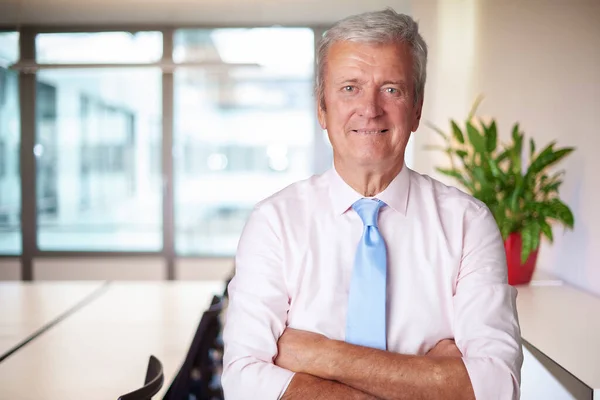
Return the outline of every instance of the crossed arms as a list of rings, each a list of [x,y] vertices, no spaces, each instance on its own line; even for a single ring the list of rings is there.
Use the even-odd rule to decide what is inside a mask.
[[[424,357],[406,356],[331,340],[313,333],[288,328],[279,340],[279,353],[275,362],[279,366],[296,372],[282,399],[286,400],[305,399],[405,399],[428,398],[461,399],[475,399],[467,372],[461,359],[461,353],[451,340],[442,340]]]
[[[486,209],[470,222],[479,226],[471,235],[466,234],[461,265],[452,302],[453,338],[460,353],[448,355],[435,349],[425,356],[404,355],[355,346],[306,332],[294,331],[287,326],[290,303],[282,267],[284,260],[274,249],[280,248],[282,235],[269,219],[255,212],[251,217],[241,238],[236,259],[236,275],[229,287],[230,300],[224,334],[225,349],[222,381],[226,400],[264,399],[382,399],[518,399],[522,358],[519,327],[516,315],[516,290],[506,284],[506,268],[503,258],[504,251],[493,217]],[[493,232],[482,236],[480,232]]]

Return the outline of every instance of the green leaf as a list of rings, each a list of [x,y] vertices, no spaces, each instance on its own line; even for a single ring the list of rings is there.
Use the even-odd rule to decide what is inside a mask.
[[[545,221],[541,220],[543,221],[540,221],[540,227],[542,232],[546,237],[549,241],[551,244],[553,241],[553,234],[551,226]]]
[[[497,131],[496,122],[494,121],[493,120],[489,127],[484,127],[485,132],[486,136],[486,143],[488,152],[492,152],[496,149],[497,145]]]
[[[533,221],[532,224],[532,233],[533,239],[531,252],[537,250],[540,244],[541,234],[541,227],[539,223],[537,221]]]
[[[445,141],[449,141],[449,138],[445,132],[435,125],[433,123],[426,121],[425,124],[435,132],[439,134]]]
[[[519,206],[520,206],[519,202],[523,189],[523,182],[524,182],[521,176],[517,176],[517,183],[515,189],[512,193],[510,203],[510,208],[513,213],[517,213],[519,210]]]
[[[425,150],[431,150],[447,152],[448,150],[447,148],[442,146],[436,145],[427,145],[423,146],[424,151]]]
[[[556,172],[550,177],[548,182],[547,183],[549,184],[557,181],[565,175],[566,171],[565,170],[561,170],[557,172]]]
[[[470,111],[469,112],[467,120],[469,121],[472,120],[472,119],[476,112],[480,104],[483,100],[484,96],[480,94],[476,99]]]
[[[533,156],[535,152],[535,143],[533,138],[530,138],[530,159],[533,159]]]
[[[453,132],[454,137],[459,143],[464,144],[464,137],[462,132],[456,123],[452,120],[451,119],[451,124]]]
[[[463,150],[456,150],[455,153],[462,159],[463,159],[468,156],[468,152]]]
[[[474,175],[477,179],[482,185],[484,185],[489,182],[488,181],[487,177],[483,168],[478,166],[474,166],[472,171]]]
[[[521,174],[522,153],[522,149],[523,135],[519,133],[519,127],[518,123],[513,126],[512,136],[513,142],[512,147],[510,150],[510,157],[511,165],[510,169],[512,170],[514,174]]]
[[[467,133],[470,141],[474,148],[476,152],[480,153],[484,153],[486,149],[484,138],[474,126],[469,122],[467,122]]]
[[[568,227],[572,229],[574,225],[574,217],[572,212],[567,205],[558,199],[553,199],[548,202],[549,212],[546,216],[550,218],[554,219],[562,223]]]
[[[560,180],[544,186],[539,189],[546,194],[550,194],[556,192],[558,192],[558,190],[563,181]]]
[[[531,160],[530,165],[527,171],[531,170],[532,172],[530,173],[534,173],[534,171],[532,168],[533,165],[537,163],[538,165],[541,161],[536,161],[543,158],[548,157],[548,155],[553,153],[554,151],[553,147],[555,146],[556,142],[552,141],[539,153],[535,159]]]
[[[521,264],[525,263],[531,252],[533,247],[533,233],[530,225],[526,225],[521,231],[522,246],[521,253]]]
[[[566,148],[554,151],[552,147],[547,147],[543,152],[539,154],[537,158],[532,162],[527,171],[527,175],[532,175],[536,174],[546,168],[556,163],[572,152],[575,148]]]
[[[517,123],[513,126],[512,133],[512,138],[515,143],[519,140],[520,135],[519,134],[519,124]]]
[[[498,165],[497,161],[492,158],[488,159],[489,168],[493,176],[504,181],[506,177],[504,173],[503,173]]]
[[[512,224],[510,220],[503,220],[499,225],[503,240],[506,240],[511,233],[513,232],[512,228]]]
[[[441,173],[448,176],[452,177],[456,179],[466,188],[473,193],[474,189],[473,185],[459,172],[455,170],[451,169],[447,169],[436,167],[436,170]]]
[[[531,222],[525,226],[521,232],[522,242],[521,263],[524,264],[527,260],[532,251],[536,250],[539,245],[540,229],[540,225],[535,222]]]
[[[510,155],[510,149],[506,149],[508,150],[505,150],[498,156],[496,160],[497,164],[501,164],[501,162],[507,159]]]

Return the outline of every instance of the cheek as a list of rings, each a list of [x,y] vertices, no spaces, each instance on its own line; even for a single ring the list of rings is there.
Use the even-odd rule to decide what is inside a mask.
[[[344,125],[348,122],[352,114],[351,109],[343,104],[336,104],[335,107],[328,108],[328,116],[327,121],[328,125],[330,125],[332,129],[338,130],[343,129]]]
[[[409,130],[413,127],[415,119],[415,113],[413,109],[404,105],[397,105],[394,107],[390,107],[386,113],[390,122],[391,122],[398,127],[404,130],[408,129]]]

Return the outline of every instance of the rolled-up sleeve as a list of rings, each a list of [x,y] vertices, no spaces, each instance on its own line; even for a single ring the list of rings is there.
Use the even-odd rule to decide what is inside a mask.
[[[289,299],[283,273],[283,249],[275,211],[256,208],[252,213],[241,236],[235,260],[236,272],[228,288],[229,302],[223,335],[224,345],[224,360],[222,382],[225,398],[229,400],[255,399],[274,400],[280,398],[294,375],[291,371],[275,366],[273,361],[277,354],[277,342],[286,327],[287,314],[289,307]]]
[[[493,216],[487,207],[484,206],[465,221],[463,248],[463,254],[454,297],[454,331],[456,344],[463,354],[463,360],[470,378],[476,399],[494,400],[520,399],[520,377],[523,358],[521,339],[516,307],[516,289],[507,283],[506,257],[501,236]]]

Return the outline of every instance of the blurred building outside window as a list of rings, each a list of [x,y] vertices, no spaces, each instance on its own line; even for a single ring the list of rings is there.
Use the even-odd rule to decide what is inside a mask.
[[[313,87],[314,42],[313,31],[307,28],[255,28],[246,29],[180,30],[175,33],[173,58],[176,63],[203,62],[217,66],[212,68],[182,67],[175,69],[174,189],[175,193],[175,246],[178,255],[234,255],[243,226],[256,203],[297,180],[309,177],[313,172],[312,160],[315,131]],[[236,64],[250,64],[240,67]]]
[[[95,33],[45,33],[36,35],[36,62],[55,65],[38,70],[36,92],[36,134],[34,152],[36,164],[37,247],[42,251],[92,251],[157,252],[163,249],[162,102],[162,60],[163,38],[161,32],[99,32]],[[257,202],[290,184],[314,174],[314,157],[331,158],[331,154],[314,154],[315,138],[321,140],[326,136],[315,135],[314,66],[314,36],[311,28],[260,28],[182,29],[175,31],[172,57],[174,62],[174,98],[173,167],[176,255],[181,256],[233,256],[246,219]],[[0,254],[19,253],[21,245],[20,227],[19,126],[17,72],[5,68],[18,60],[18,35],[0,33],[0,128]],[[146,64],[138,67],[119,67],[114,64]]]
[[[162,247],[162,190],[161,157],[162,123],[161,70],[156,67],[130,68],[41,69],[37,75],[36,144],[34,150],[37,168],[37,243],[40,250],[83,251],[160,251]],[[162,56],[162,35],[158,32],[144,32],[133,34],[121,32],[82,34],[41,34],[36,37],[37,62],[56,63],[98,63],[153,62]]]

